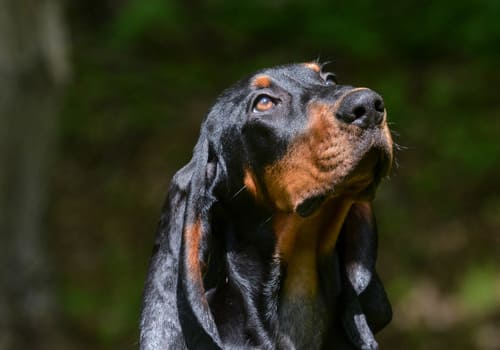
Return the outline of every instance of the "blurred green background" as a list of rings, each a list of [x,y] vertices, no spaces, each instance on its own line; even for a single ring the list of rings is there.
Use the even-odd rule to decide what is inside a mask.
[[[319,1],[84,0],[66,2],[62,12],[70,72],[58,98],[55,160],[50,163],[50,185],[43,240],[51,270],[52,281],[65,337],[85,349],[131,349],[137,347],[137,331],[142,289],[159,213],[171,175],[189,159],[203,117],[217,95],[236,80],[257,69],[278,64],[314,60],[333,61],[329,68],[337,73],[340,83],[371,87],[384,97],[396,143],[402,147],[396,153],[397,163],[389,180],[382,184],[375,204],[380,232],[378,268],[394,306],[394,320],[379,336],[381,349],[500,349],[500,97],[499,93],[500,75],[500,4],[499,0],[461,1]]]

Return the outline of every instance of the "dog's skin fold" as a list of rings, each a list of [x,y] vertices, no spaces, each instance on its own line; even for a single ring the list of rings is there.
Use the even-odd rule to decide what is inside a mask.
[[[377,246],[377,230],[371,202],[380,179],[388,173],[392,159],[392,142],[381,97],[371,90],[336,84],[334,76],[316,62],[283,66],[262,70],[237,83],[219,97],[205,119],[191,161],[174,175],[161,217],[145,288],[140,329],[140,349],[145,350],[176,349],[378,349],[374,334],[388,324],[392,315],[390,305],[375,269]]]

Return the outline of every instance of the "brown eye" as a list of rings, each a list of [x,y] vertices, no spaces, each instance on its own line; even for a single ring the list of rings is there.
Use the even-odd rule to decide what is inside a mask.
[[[266,95],[260,95],[255,101],[253,111],[256,112],[263,112],[271,110],[275,105],[275,102],[270,96]]]

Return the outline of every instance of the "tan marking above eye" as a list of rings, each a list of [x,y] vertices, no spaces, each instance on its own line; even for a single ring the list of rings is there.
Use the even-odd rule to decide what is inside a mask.
[[[252,85],[257,88],[266,88],[270,87],[271,83],[271,80],[269,76],[265,75],[259,75],[253,80]]]
[[[254,107],[254,110],[261,112],[267,111],[271,109],[275,106],[275,103],[272,98],[266,95],[261,95],[263,96],[258,97]]]
[[[319,73],[321,70],[321,69],[320,65],[314,62],[308,62],[304,64],[305,67],[313,70],[314,71]]]

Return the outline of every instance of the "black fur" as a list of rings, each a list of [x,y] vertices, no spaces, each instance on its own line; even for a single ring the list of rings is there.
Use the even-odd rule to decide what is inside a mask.
[[[257,184],[267,199],[266,188],[261,179],[265,168],[282,158],[291,142],[303,131],[307,123],[306,106],[313,98],[332,102],[351,87],[325,84],[323,72],[319,74],[301,64],[266,69],[239,82],[219,97],[203,123],[199,139],[190,162],[175,175],[162,213],[145,288],[142,313],[140,346],[142,350],[183,349],[377,349],[373,333],[383,328],[391,319],[391,308],[375,269],[377,245],[375,219],[360,215],[353,205],[335,249],[321,258],[318,272],[321,298],[297,302],[282,309],[282,283],[286,275],[286,263],[274,254],[277,242],[273,230],[272,219],[276,209],[264,200],[259,202],[244,187],[245,168],[249,166],[256,175]],[[254,115],[255,100],[263,91],[280,99],[281,107],[264,119]],[[196,259],[203,277],[199,280],[193,277],[190,253],[192,242],[185,239],[185,229],[195,224],[201,230]],[[280,88],[257,89],[251,85],[256,74],[268,75]],[[305,216],[316,210],[324,198],[311,200],[302,206]]]

